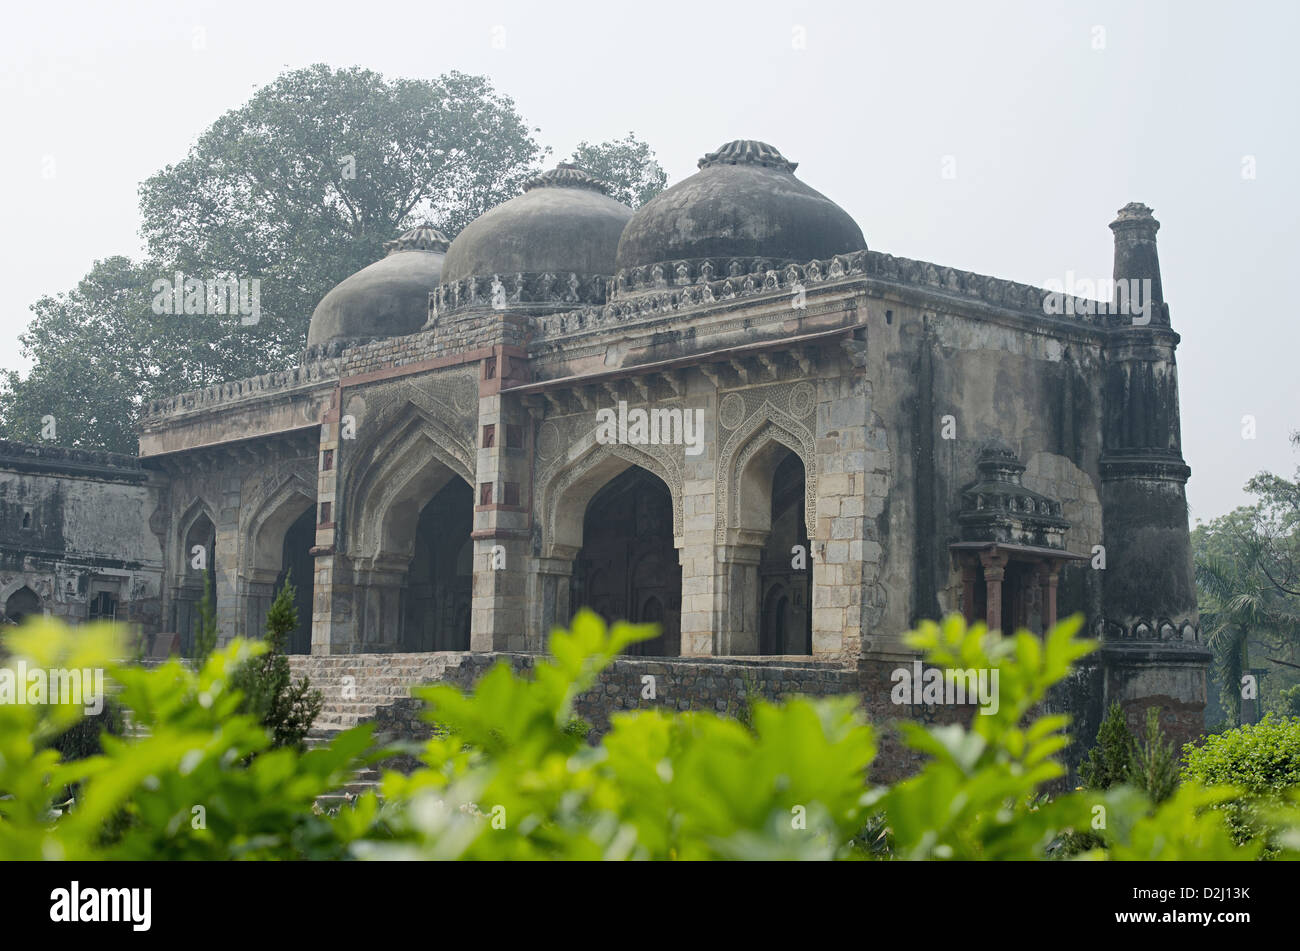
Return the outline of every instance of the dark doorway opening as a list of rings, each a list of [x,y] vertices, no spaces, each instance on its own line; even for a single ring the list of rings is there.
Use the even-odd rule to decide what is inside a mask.
[[[793,452],[787,450],[773,473],[770,534],[764,547],[760,563],[760,620],[759,653],[769,655],[794,655],[811,654],[813,571],[813,557],[805,517],[805,475],[802,460]]]
[[[460,478],[453,478],[446,483],[422,509],[417,523],[415,545],[406,587],[403,650],[414,651],[468,650],[470,645],[470,625],[473,582],[473,489]]]
[[[652,640],[632,645],[626,653],[638,656],[679,656],[681,652],[681,570],[674,544],[672,498],[663,480],[635,465],[616,476],[590,499],[583,521],[583,546],[576,559],[571,604],[573,612],[583,605],[592,608],[608,622],[620,620],[659,624],[661,633]]]
[[[287,577],[295,587],[294,603],[297,613],[297,627],[290,633],[285,649],[288,654],[309,654],[311,649],[311,638],[314,568],[314,559],[310,552],[314,546],[316,537],[315,506],[311,505],[294,521],[285,534],[282,552],[282,568],[274,583],[277,595]]]

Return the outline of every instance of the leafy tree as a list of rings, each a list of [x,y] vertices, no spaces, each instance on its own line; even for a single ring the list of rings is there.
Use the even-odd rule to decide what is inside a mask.
[[[235,674],[233,686],[244,694],[243,712],[256,716],[272,735],[272,748],[286,747],[301,748],[323,704],[321,691],[311,689],[309,677],[293,682],[285,650],[290,633],[296,629],[298,620],[294,601],[296,590],[287,576],[268,611],[265,642],[268,650],[238,669]]]
[[[630,131],[626,138],[595,144],[582,141],[574,151],[570,160],[611,185],[611,196],[633,208],[637,208],[664,190],[667,184],[667,174],[654,157],[654,153],[645,142],[638,140]]]
[[[362,68],[335,69],[319,64],[284,73],[256,92],[249,102],[217,119],[182,160],[146,180],[139,191],[144,233],[152,258],[172,269],[203,276],[216,269],[261,279],[261,320],[251,333],[228,334],[226,377],[239,378],[278,367],[302,349],[309,315],[325,292],[345,277],[383,256],[382,243],[417,223],[429,219],[450,237],[483,212],[516,194],[545,153],[532,138],[512,100],[497,93],[486,78],[452,72],[433,80],[387,79]]]
[[[9,438],[37,441],[43,416],[55,416],[57,444],[135,452],[135,424],[147,400],[289,367],[303,348],[310,314],[323,295],[342,279],[383,256],[382,243],[428,217],[450,236],[484,211],[518,193],[520,184],[545,156],[509,98],[498,94],[485,78],[451,72],[433,81],[388,79],[368,70],[317,65],[284,73],[240,107],[218,118],[181,160],[150,177],[139,187],[142,230],[150,253],[142,263],[119,257],[98,262],[73,291],[37,301],[22,350],[34,364],[26,377],[11,371],[0,377],[0,433]],[[259,281],[259,320],[246,326],[243,314],[155,314],[154,281],[174,283],[177,274],[204,281],[227,276]]]
[[[44,418],[54,417],[55,444],[136,453],[135,424],[142,406],[151,399],[217,382],[219,367],[194,356],[202,353],[199,336],[202,325],[185,325],[153,316],[150,309],[149,285],[152,269],[121,256],[94,262],[90,272],[69,292],[40,298],[32,307],[34,319],[19,339],[24,356],[34,363],[25,379],[11,370],[0,376],[0,429],[8,439],[41,442]]]
[[[1200,610],[1206,641],[1215,654],[1216,675],[1221,685],[1221,702],[1232,724],[1241,722],[1241,678],[1263,660],[1280,660],[1275,691],[1295,682],[1295,675],[1285,668],[1300,659],[1300,471],[1293,482],[1266,472],[1253,477],[1245,486],[1257,501],[1194,529],[1193,544]],[[1300,432],[1291,441],[1300,447]]]

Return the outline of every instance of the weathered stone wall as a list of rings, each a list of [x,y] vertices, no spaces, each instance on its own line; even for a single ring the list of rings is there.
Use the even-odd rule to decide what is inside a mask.
[[[797,696],[814,697],[856,695],[864,717],[877,729],[878,753],[871,772],[872,780],[889,783],[915,772],[923,757],[903,745],[895,725],[902,718],[932,724],[968,722],[975,709],[971,706],[895,705],[891,699],[893,670],[911,658],[897,662],[887,660],[867,661],[855,668],[811,662],[772,661],[764,662],[729,659],[618,659],[602,672],[594,686],[576,699],[574,713],[591,724],[594,738],[608,732],[613,715],[634,710],[705,711],[743,717],[752,697],[780,703]],[[494,665],[503,661],[526,677],[537,662],[536,655],[518,654],[468,653],[443,666],[436,681],[468,690]],[[405,697],[379,707],[372,719],[380,733],[407,739],[424,739],[433,735],[433,728],[423,717],[424,701]],[[648,677],[653,677],[654,699],[647,698]]]
[[[116,454],[0,442],[0,606],[25,587],[38,597],[40,611],[77,623],[88,619],[97,596],[104,591],[117,602],[116,619],[137,625],[146,633],[156,632],[161,622],[163,545],[160,509],[166,498],[165,482],[141,469],[137,459]]]

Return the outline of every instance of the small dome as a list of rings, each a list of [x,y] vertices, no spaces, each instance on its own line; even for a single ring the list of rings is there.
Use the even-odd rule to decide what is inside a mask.
[[[575,165],[561,164],[556,168],[532,177],[524,183],[524,193],[488,211],[467,226],[451,244],[447,254],[438,301],[439,314],[478,306],[498,308],[553,304],[604,303],[604,286],[613,272],[619,237],[632,214],[631,209],[606,195],[609,187]]]
[[[629,273],[635,269],[660,267],[670,275],[681,265],[697,274],[704,261],[710,262],[708,272],[722,276],[824,259],[867,249],[863,234],[851,217],[828,198],[798,180],[793,173],[798,164],[787,160],[772,146],[752,140],[736,140],[700,158],[698,172],[650,200],[637,211],[622,233],[616,257],[617,274],[628,272],[628,287],[644,284]]]
[[[360,340],[400,336],[418,332],[428,319],[429,295],[438,285],[449,243],[444,235],[425,222],[384,244],[386,256],[346,278],[326,294],[314,310],[310,323],[307,341],[309,347],[324,345],[336,341]]]

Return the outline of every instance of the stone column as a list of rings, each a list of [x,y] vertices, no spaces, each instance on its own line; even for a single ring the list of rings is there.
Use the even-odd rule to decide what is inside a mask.
[[[578,549],[567,546],[555,545],[552,557],[540,557],[530,559],[527,583],[528,596],[527,625],[529,650],[545,650],[550,632],[557,626],[566,626],[570,620],[571,595],[574,564]]]
[[[238,462],[229,462],[230,468],[220,476],[221,500],[216,523],[215,552],[209,552],[209,557],[215,557],[214,593],[217,601],[218,646],[226,646],[237,636],[248,634],[243,629],[242,603],[239,594],[238,554],[240,550],[239,515],[242,484],[242,473]]]
[[[354,609],[356,613],[356,652],[364,653],[401,651],[401,636],[404,607],[404,590],[406,585],[408,564],[405,559],[382,559],[357,570]]]
[[[1043,635],[1045,636],[1056,623],[1057,619],[1057,597],[1060,562],[1050,559],[1038,564],[1037,570],[1042,596],[1042,616]]]
[[[320,433],[316,514],[317,522],[316,544],[311,551],[315,559],[313,587],[311,631],[311,651],[314,656],[346,652],[355,641],[355,629],[350,610],[346,624],[335,619],[335,604],[343,605],[343,599],[351,597],[350,584],[347,591],[340,589],[340,582],[351,581],[338,576],[339,566],[336,557],[336,524],[347,514],[338,511],[337,491],[340,467],[343,462],[340,451],[340,422],[341,388],[336,387],[330,404],[324,413]],[[326,501],[330,506],[328,520],[324,519]]]
[[[673,377],[677,386],[684,388],[683,408],[697,411],[702,422],[699,452],[693,455],[683,451],[683,522],[681,534],[674,539],[682,577],[682,599],[680,617],[680,652],[682,656],[708,656],[722,652],[722,629],[716,621],[720,617],[718,593],[725,583],[719,572],[723,569],[716,540],[716,503],[714,497],[718,451],[718,425],[716,417],[716,391],[710,382],[698,375]]]
[[[758,653],[761,616],[759,567],[766,533],[744,532],[744,540],[738,540],[731,544],[716,546],[715,609],[717,636],[715,653],[722,655],[750,655]],[[683,654],[686,647],[686,638],[683,634]]]
[[[978,579],[977,562],[968,555],[962,555],[960,560],[962,585],[962,609],[965,620],[968,625],[975,621],[975,602],[976,584]]]
[[[535,434],[534,420],[518,399],[502,393],[502,389],[527,382],[527,354],[518,347],[499,345],[480,364],[474,527],[474,575],[471,629],[471,651],[522,651],[529,648],[525,605],[530,554],[532,494],[532,457]]]
[[[1005,569],[1009,559],[1006,554],[994,548],[980,553],[986,585],[986,624],[990,630],[1000,630],[1002,626],[1002,586],[1005,576]]]

